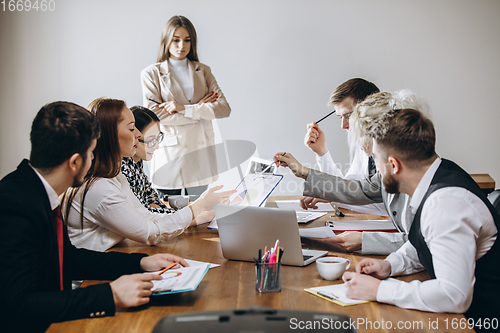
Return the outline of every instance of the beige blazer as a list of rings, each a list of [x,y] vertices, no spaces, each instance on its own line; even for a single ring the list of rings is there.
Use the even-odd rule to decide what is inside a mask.
[[[165,189],[174,189],[205,185],[212,183],[218,178],[214,141],[214,132],[212,124],[212,120],[216,118],[224,118],[230,115],[231,110],[209,67],[201,63],[189,61],[189,67],[193,77],[193,84],[194,90],[192,100],[188,100],[181,86],[169,69],[168,61],[147,66],[141,73],[141,80],[144,106],[150,108],[156,104],[148,99],[160,102],[175,101],[184,105],[193,105],[190,111],[171,115],[157,114],[160,119],[160,127],[165,134],[165,138],[154,155],[151,164],[151,181],[155,187]],[[198,103],[203,97],[211,91],[217,92],[219,97],[215,103]]]

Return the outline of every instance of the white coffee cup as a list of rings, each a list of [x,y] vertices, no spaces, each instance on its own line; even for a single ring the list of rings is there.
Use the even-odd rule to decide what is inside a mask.
[[[350,260],[338,257],[324,257],[316,260],[316,266],[319,273],[322,278],[326,280],[335,280],[341,277],[346,270],[350,267]]]
[[[177,210],[181,208],[186,207],[189,203],[189,196],[187,195],[175,195],[173,196],[168,196],[168,200],[170,207],[175,209]]]

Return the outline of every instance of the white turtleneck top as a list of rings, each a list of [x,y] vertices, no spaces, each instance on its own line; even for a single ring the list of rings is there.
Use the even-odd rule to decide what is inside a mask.
[[[188,63],[188,59],[186,58],[182,60],[177,60],[170,58],[168,60],[170,70],[182,88],[188,100],[191,101],[194,92],[193,77],[190,67]]]

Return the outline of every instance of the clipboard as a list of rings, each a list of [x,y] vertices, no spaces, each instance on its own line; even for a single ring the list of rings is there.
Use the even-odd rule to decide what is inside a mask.
[[[163,280],[153,281],[152,296],[156,296],[186,292],[195,290],[198,286],[205,276],[211,265],[212,264],[206,263],[206,265],[200,265],[192,267],[188,267],[177,269],[171,269],[162,274]],[[165,283],[167,287],[158,285],[161,283]],[[159,288],[160,289],[155,291],[155,288]],[[164,276],[167,274],[171,276]],[[189,274],[185,273],[189,272]]]
[[[249,174],[244,177],[236,187],[236,192],[231,196],[229,205],[238,205],[260,207],[265,203],[267,199],[281,181],[283,179],[283,175],[279,175],[270,173],[265,173],[261,174]],[[218,230],[215,217],[206,228]]]

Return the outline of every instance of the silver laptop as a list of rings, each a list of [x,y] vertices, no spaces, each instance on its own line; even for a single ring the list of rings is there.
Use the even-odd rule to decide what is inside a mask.
[[[302,250],[296,214],[295,210],[288,210],[273,208],[268,208],[234,205],[215,205],[214,208],[217,221],[221,247],[224,258],[234,260],[253,261],[258,255],[259,248],[263,250],[267,245],[268,249],[274,246],[277,239],[280,241],[279,246],[284,249],[282,263],[286,265],[303,266],[310,264],[320,257],[326,255],[329,251],[306,250]]]

